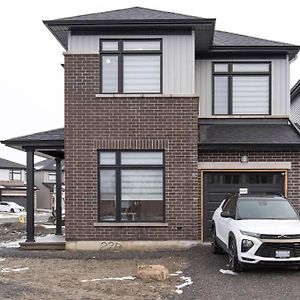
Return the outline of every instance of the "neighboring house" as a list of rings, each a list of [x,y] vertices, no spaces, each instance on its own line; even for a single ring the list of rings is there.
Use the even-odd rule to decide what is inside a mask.
[[[26,171],[25,173],[26,166],[6,159],[0,158],[0,201],[12,201],[17,203],[25,207],[26,201]]]
[[[48,209],[52,209],[54,206],[55,193],[56,173],[56,164],[54,159],[47,159],[35,164],[35,169],[34,176],[35,184],[38,189],[37,194],[37,208]],[[62,167],[63,184],[64,182],[64,164]]]
[[[131,246],[135,245],[181,247],[209,240],[211,219],[214,210],[226,195],[233,192],[280,193],[287,195],[299,210],[300,206],[299,158],[300,134],[289,120],[290,112],[289,82],[290,64],[299,52],[300,46],[215,30],[215,20],[143,8],[132,8],[47,21],[43,22],[65,49],[65,128],[38,133],[5,141],[6,145],[27,151],[28,170],[32,170],[33,152],[65,158],[66,210],[65,236],[67,249],[100,249],[102,244],[98,241],[119,241],[111,245]]]
[[[290,93],[291,103],[291,112],[290,116],[292,121],[298,124],[300,124],[300,79],[292,88]]]

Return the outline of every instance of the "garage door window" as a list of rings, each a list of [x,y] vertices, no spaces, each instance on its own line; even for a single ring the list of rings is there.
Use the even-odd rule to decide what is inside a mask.
[[[208,183],[211,184],[239,184],[240,182],[240,175],[238,174],[217,174],[219,173],[213,174],[213,173],[208,175]]]
[[[164,221],[164,156],[162,151],[99,151],[99,163],[98,167],[99,171],[99,192],[100,204],[99,215],[100,221],[133,222],[159,222]]]

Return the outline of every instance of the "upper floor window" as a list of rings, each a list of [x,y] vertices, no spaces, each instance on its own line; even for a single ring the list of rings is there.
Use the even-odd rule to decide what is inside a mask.
[[[19,170],[9,170],[9,180],[18,180],[18,181],[22,180],[21,171]]]
[[[213,115],[266,115],[271,114],[271,62],[230,62],[219,62],[217,63],[213,63]]]
[[[101,93],[162,93],[162,39],[140,40],[104,40],[106,39],[100,41],[100,67]]]

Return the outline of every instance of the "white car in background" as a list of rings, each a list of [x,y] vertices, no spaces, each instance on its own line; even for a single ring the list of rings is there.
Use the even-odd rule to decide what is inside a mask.
[[[213,253],[221,253],[224,251],[228,253],[229,261],[229,268],[233,271],[237,272],[241,271],[245,265],[291,265],[300,267],[300,221],[298,212],[286,198],[278,195],[246,195],[234,194],[225,199],[214,213],[213,217],[212,234],[212,249]]]
[[[0,212],[8,212],[13,213],[24,212],[25,210],[26,209],[22,206],[21,206],[14,202],[10,202],[2,201],[0,203]]]

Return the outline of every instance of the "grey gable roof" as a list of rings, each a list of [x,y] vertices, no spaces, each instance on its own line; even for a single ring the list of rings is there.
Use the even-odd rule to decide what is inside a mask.
[[[203,19],[203,18],[187,15],[170,12],[140,7],[133,7],[129,8],[108,11],[88,14],[76,16],[64,18],[56,19],[56,21],[73,21],[78,20],[76,21],[97,20],[180,20]]]
[[[244,46],[248,47],[255,46],[255,47],[260,46],[264,47],[268,46],[273,47],[281,47],[279,46],[290,47],[288,46],[294,47],[295,45],[290,44],[286,43],[268,40],[250,36],[233,33],[222,31],[215,30],[215,32],[213,42],[213,46],[228,46],[239,47]]]
[[[42,161],[37,163],[34,165],[35,169],[35,171],[55,171],[56,169],[56,164],[55,159],[46,159]],[[64,170],[64,160],[62,160],[62,170]]]
[[[26,166],[18,163],[16,163],[12,161],[1,158],[0,159],[0,168],[3,169],[26,169]]]

